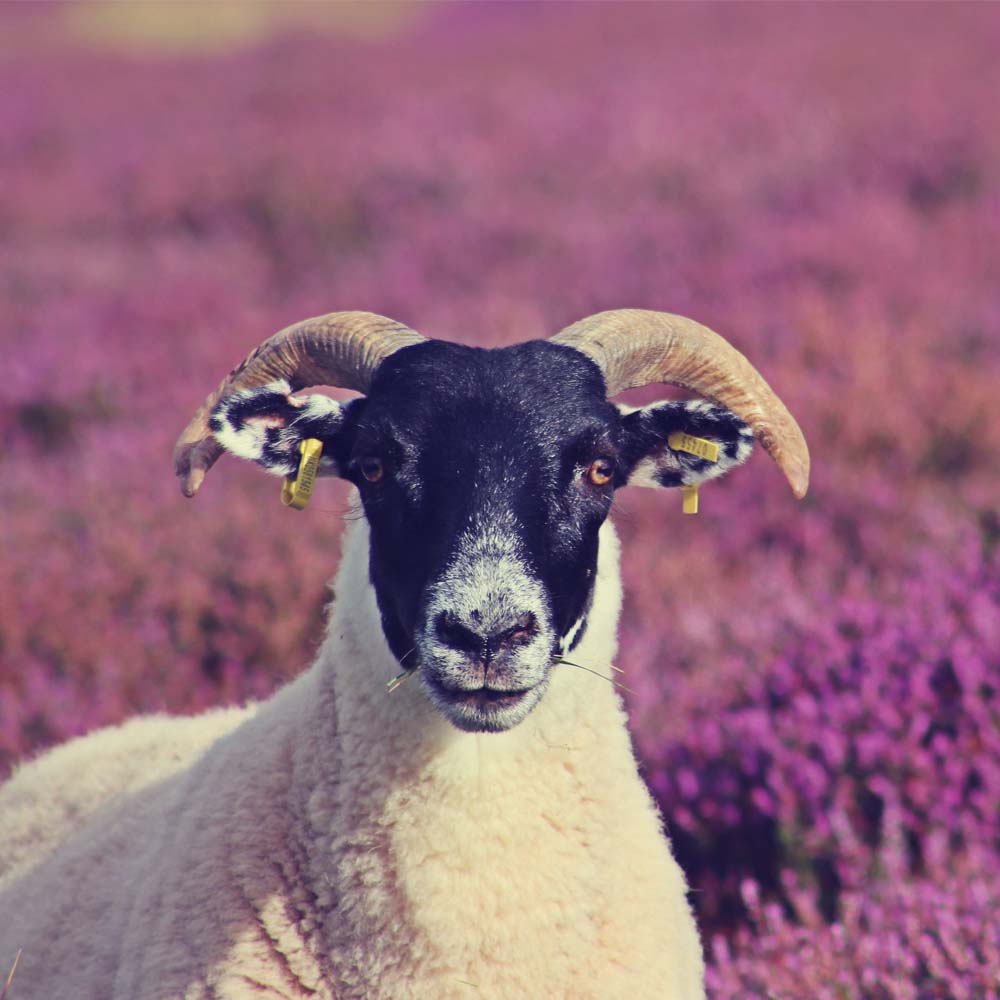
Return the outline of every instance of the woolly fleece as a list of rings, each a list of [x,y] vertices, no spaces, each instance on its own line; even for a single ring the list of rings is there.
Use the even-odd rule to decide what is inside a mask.
[[[248,998],[395,1000],[559,1000],[697,1000],[704,997],[701,950],[681,873],[669,851],[659,816],[637,772],[621,704],[611,684],[566,664],[555,667],[549,692],[525,722],[503,734],[461,734],[434,711],[415,677],[388,695],[385,682],[399,671],[383,639],[368,573],[368,525],[359,521],[348,530],[325,642],[313,666],[263,705],[182,719],[146,718],[81,738],[22,767],[0,791],[0,969],[8,969],[19,947],[24,950],[8,1000],[242,1000]],[[593,609],[573,660],[610,673],[621,596],[616,536],[604,525]]]

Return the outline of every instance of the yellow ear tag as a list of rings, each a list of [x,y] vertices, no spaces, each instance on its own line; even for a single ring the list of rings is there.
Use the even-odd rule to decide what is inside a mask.
[[[681,487],[682,495],[682,510],[684,514],[698,514],[698,485],[685,485]]]
[[[700,458],[713,462],[717,461],[719,450],[718,444],[709,440],[697,437],[681,432],[673,432],[668,437],[667,442],[670,448],[674,450],[687,452]]]
[[[718,444],[709,440],[697,437],[679,431],[669,434],[667,441],[668,445],[671,449],[688,453],[705,460],[713,462],[717,461],[719,450]],[[686,485],[681,487],[682,493],[682,509],[684,514],[698,514],[698,485]]]
[[[301,511],[305,508],[312,494],[322,451],[322,442],[317,439],[304,439],[299,446],[301,456],[296,478],[286,477],[282,485],[281,502],[285,505]]]

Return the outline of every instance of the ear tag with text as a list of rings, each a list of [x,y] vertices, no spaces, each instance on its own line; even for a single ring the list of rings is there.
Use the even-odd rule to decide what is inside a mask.
[[[719,445],[713,441],[693,436],[683,432],[672,432],[668,437],[667,442],[670,448],[677,451],[683,451],[705,460],[714,462],[718,460]]]
[[[667,440],[668,446],[673,450],[682,451],[711,462],[717,461],[719,450],[718,444],[709,440],[693,436],[686,433],[677,431],[670,434]],[[681,487],[682,493],[682,510],[684,514],[698,514],[698,485],[685,485]]]
[[[300,510],[305,508],[311,496],[314,486],[323,446],[319,439],[309,438],[300,442],[299,449],[301,456],[296,477],[286,477],[282,484],[281,499],[282,504]]]

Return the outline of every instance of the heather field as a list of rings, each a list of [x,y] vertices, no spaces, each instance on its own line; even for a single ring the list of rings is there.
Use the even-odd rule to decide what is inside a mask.
[[[174,438],[205,394],[250,346],[293,320],[338,308],[382,311],[430,335],[495,346],[543,335],[600,308],[639,306],[688,313],[722,332],[750,356],[797,414],[813,451],[812,491],[798,504],[764,454],[702,494],[702,514],[685,518],[674,492],[623,490],[617,503],[628,591],[621,656],[637,748],[688,877],[708,948],[712,1000],[986,1000],[1000,993],[1000,757],[1000,6],[622,5],[383,8],[376,24],[343,26],[320,15],[218,45],[156,44],[64,8],[0,8],[0,435],[0,773],[54,743],[145,710],[184,712],[265,695],[306,666],[316,645],[348,498],[345,486],[325,480],[305,513],[281,508],[276,480],[224,458],[195,502],[180,497],[169,460]]]

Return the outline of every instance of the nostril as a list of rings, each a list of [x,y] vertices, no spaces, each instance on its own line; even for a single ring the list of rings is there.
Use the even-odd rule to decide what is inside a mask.
[[[433,621],[433,630],[438,640],[449,647],[488,661],[502,650],[526,645],[540,632],[535,614],[527,612],[518,616],[504,628],[495,628],[486,634],[468,626],[454,613],[445,611],[437,614]]]
[[[508,646],[525,644],[538,633],[537,619],[534,614],[527,612],[518,617],[514,625],[490,638],[489,643],[498,648]]]
[[[481,652],[485,643],[485,639],[471,629],[461,623],[454,615],[447,612],[441,612],[434,619],[434,630],[439,640],[452,648],[475,653]]]

